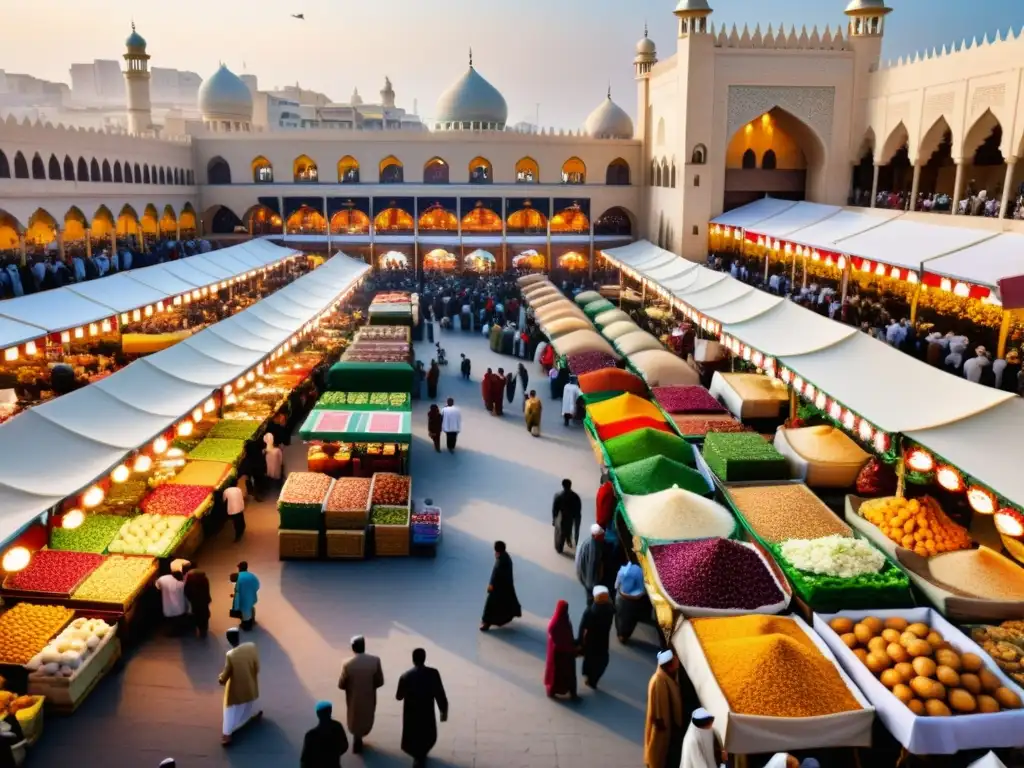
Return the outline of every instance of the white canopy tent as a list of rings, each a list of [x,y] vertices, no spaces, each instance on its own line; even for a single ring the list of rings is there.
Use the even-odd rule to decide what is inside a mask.
[[[1008,233],[1004,233],[949,254],[929,260],[925,265],[926,272],[956,280],[997,290],[999,281],[1004,278],[1024,275],[1024,235]]]
[[[0,316],[45,330],[40,334],[36,334],[30,338],[84,326],[109,318],[115,313],[109,308],[69,290],[63,289],[55,289],[6,300],[0,303]]]
[[[835,242],[834,249],[842,253],[916,271],[928,260],[965,248],[993,237],[995,233],[985,230],[950,227],[900,219],[895,219],[877,227]]]
[[[724,213],[711,220],[711,224],[749,229],[755,225],[781,213],[797,204],[793,201],[787,201],[769,197],[764,197],[749,204]]]
[[[842,211],[842,207],[837,206],[806,202],[799,202],[762,221],[748,228],[755,233],[775,237],[785,237],[794,232],[828,219]]]
[[[860,332],[855,328],[838,323],[788,301],[780,300],[775,307],[747,321],[722,325],[723,332],[735,337],[764,354],[779,358],[790,355],[806,354],[828,348]]]
[[[0,316],[0,348],[12,347],[41,337],[47,334],[47,330],[38,326],[25,323],[5,317]]]
[[[117,273],[100,279],[78,283],[67,286],[68,290],[107,308],[107,316],[126,312],[169,299],[175,294],[159,290],[129,277],[129,273]]]
[[[877,227],[901,216],[903,212],[884,209],[858,209],[844,209],[835,214],[816,223],[788,233],[785,239],[803,245],[826,250],[834,250],[838,241]]]

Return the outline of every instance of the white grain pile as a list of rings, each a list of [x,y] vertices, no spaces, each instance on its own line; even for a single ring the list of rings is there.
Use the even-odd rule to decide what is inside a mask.
[[[681,540],[731,536],[735,526],[735,519],[727,509],[715,502],[696,494],[674,487],[662,491],[642,496],[623,494],[623,505],[633,526],[634,535],[657,540]]]

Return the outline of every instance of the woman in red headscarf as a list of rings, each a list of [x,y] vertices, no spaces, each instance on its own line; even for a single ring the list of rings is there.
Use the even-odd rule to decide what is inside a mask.
[[[548,697],[567,694],[573,699],[577,699],[576,668],[576,645],[572,626],[568,613],[568,602],[559,600],[548,626],[547,650],[544,681]]]

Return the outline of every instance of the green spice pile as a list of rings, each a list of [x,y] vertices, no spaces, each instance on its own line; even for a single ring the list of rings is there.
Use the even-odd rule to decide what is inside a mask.
[[[711,490],[707,481],[700,473],[684,464],[664,456],[658,455],[620,466],[612,471],[623,494],[644,495],[659,492],[676,486],[680,489],[703,495]]]
[[[612,467],[618,467],[653,456],[662,456],[693,467],[695,461],[691,445],[679,437],[657,429],[643,428],[608,440],[604,445]]]
[[[737,482],[759,480],[779,480],[788,478],[788,466],[785,458],[762,436],[754,433],[709,433],[705,439],[702,455],[711,470],[722,480],[728,482]]]

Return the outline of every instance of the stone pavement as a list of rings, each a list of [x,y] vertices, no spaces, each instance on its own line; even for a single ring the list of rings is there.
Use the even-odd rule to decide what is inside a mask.
[[[418,403],[414,413],[413,494],[418,500],[430,495],[443,509],[443,538],[436,559],[383,559],[367,562],[280,563],[277,558],[276,515],[272,501],[249,505],[245,540],[235,546],[227,529],[204,545],[197,559],[210,576],[215,600],[209,639],[154,637],[133,652],[121,670],[103,682],[72,718],[49,718],[43,737],[30,756],[29,768],[150,768],[172,755],[180,768],[281,768],[297,766],[303,733],[315,723],[314,702],[329,698],[344,722],[344,697],[335,686],[351,635],[365,634],[369,652],[382,656],[385,681],[365,755],[345,755],[342,765],[388,768],[412,764],[400,750],[401,707],[393,698],[398,676],[411,665],[411,650],[424,646],[428,664],[440,669],[451,705],[449,721],[443,725],[430,763],[441,768],[623,768],[641,765],[646,684],[655,667],[654,631],[641,627],[635,644],[624,648],[612,640],[612,661],[597,693],[581,685],[582,702],[548,701],[542,684],[547,624],[557,599],[567,598],[575,625],[584,604],[584,591],[575,578],[572,558],[553,552],[550,501],[563,476],[572,478],[584,502],[584,529],[591,523],[599,470],[580,427],[564,428],[539,367],[528,363],[531,381],[545,399],[543,438],[533,439],[522,424],[521,387],[501,420],[482,409],[479,379],[488,366],[514,369],[518,361],[492,354],[481,336],[449,332],[440,337],[451,364],[442,373],[439,400],[452,395],[463,410],[464,429],[456,455],[434,453],[426,434],[426,404]],[[219,745],[222,688],[216,683],[224,655],[230,590],[228,575],[242,558],[261,579],[257,629],[251,636],[260,648],[263,722],[238,735],[228,751]],[[510,626],[483,634],[477,630],[497,537],[506,541],[515,564],[516,585],[525,616]],[[295,440],[287,451],[286,468],[305,469],[305,447]],[[460,351],[472,359],[473,381],[464,383],[457,372]],[[428,364],[433,347],[422,343],[417,354]]]

